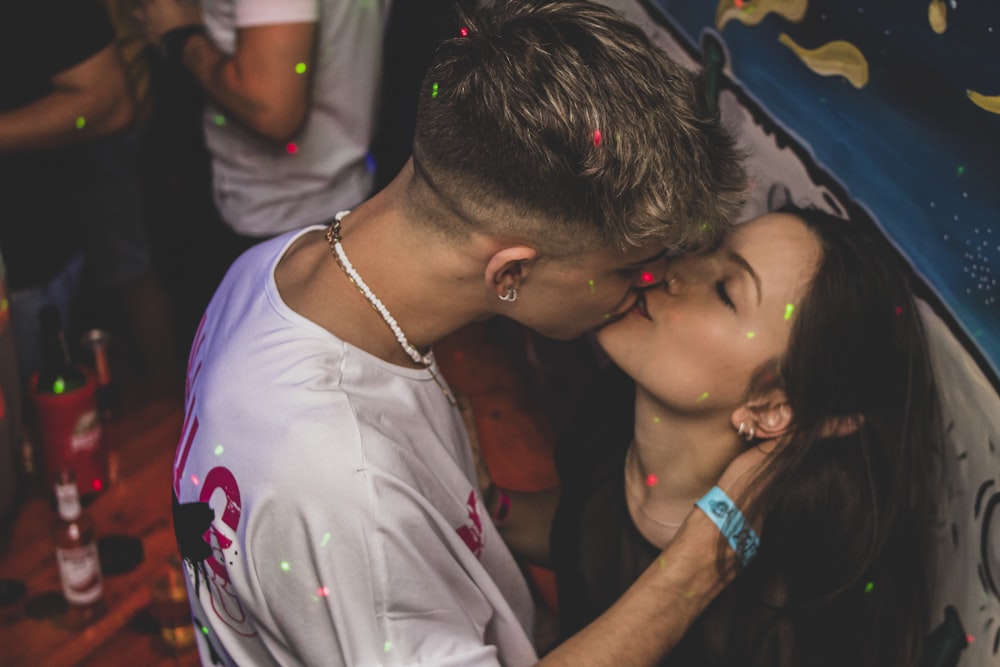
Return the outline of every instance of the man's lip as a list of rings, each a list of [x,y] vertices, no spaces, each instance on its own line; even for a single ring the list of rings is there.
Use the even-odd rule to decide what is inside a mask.
[[[632,307],[629,312],[634,312],[648,320],[652,320],[650,315],[646,306],[646,301],[644,293],[640,292],[637,297]]]

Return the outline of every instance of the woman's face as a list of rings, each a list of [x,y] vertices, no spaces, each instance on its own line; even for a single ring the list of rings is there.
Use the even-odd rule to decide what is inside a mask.
[[[797,217],[786,214],[768,214],[738,227],[719,250],[706,256],[670,259],[665,274],[666,282],[645,292],[645,313],[640,302],[624,318],[599,330],[597,339],[613,360],[641,386],[670,408],[681,411],[734,408],[741,404],[752,374],[761,364],[784,353],[795,314],[796,301],[804,294],[818,264],[821,248],[812,234]]]

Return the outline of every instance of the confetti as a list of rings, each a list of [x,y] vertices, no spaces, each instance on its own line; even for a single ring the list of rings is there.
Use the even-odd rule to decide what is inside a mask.
[[[386,641],[384,644],[384,652],[389,653],[392,649],[392,645],[391,641]]]
[[[282,561],[280,564],[280,568],[284,571],[286,572],[290,570],[290,564],[286,561]]]
[[[94,479],[92,482],[92,487],[95,492],[100,492],[103,487],[103,482],[99,479]]]
[[[870,582],[867,583],[865,587],[865,591],[864,591],[866,594],[871,592],[872,591],[874,587],[874,583],[870,581]]]
[[[656,474],[651,473],[645,478],[646,485],[650,487],[655,486],[658,482],[658,478]]]
[[[325,533],[321,541],[321,546],[326,546],[326,545],[329,541],[331,537],[331,533],[327,532],[328,533]]]
[[[432,99],[437,97],[439,88],[437,81],[432,86]]]
[[[784,320],[790,320],[794,312],[795,306],[790,303],[785,306]]]
[[[307,66],[304,62],[300,62],[295,65],[295,72],[300,75],[305,73],[307,70]]]
[[[226,119],[224,115],[220,114],[215,114],[214,121],[217,126],[224,126],[226,123]]]
[[[57,377],[53,384],[53,393],[58,394],[56,395],[62,394],[65,390],[65,380],[61,377]]]
[[[86,123],[86,119],[82,116],[81,116],[76,119],[75,124],[75,125],[78,130],[82,130],[85,127]]]
[[[643,272],[641,278],[643,282],[650,283],[654,281],[655,277],[651,272]]]
[[[286,150],[288,154],[295,154],[298,152],[298,148],[297,144],[293,142],[289,142],[286,146]]]
[[[209,634],[209,630],[208,627],[203,625],[202,627],[201,625],[201,629],[203,633],[203,634],[207,635]]]
[[[200,480],[197,476],[192,474],[190,478],[192,482],[196,486],[200,484]]]
[[[591,293],[596,293],[595,284],[593,279],[589,280],[588,279],[588,283]]]
[[[219,456],[223,453],[224,449],[222,445],[218,445],[215,449],[214,451],[215,455]]]
[[[602,134],[600,129],[595,129],[593,135],[593,142],[595,147],[599,147],[602,142]]]
[[[746,333],[746,337],[749,339],[753,339],[755,336],[755,332],[751,331],[750,331]]]
[[[658,416],[654,416],[653,418],[653,422],[657,424],[658,424],[661,422],[661,418]]]
[[[462,37],[467,37],[469,33],[469,29],[465,27],[461,27],[459,32]]]
[[[329,591],[328,587],[324,586],[322,586],[318,588],[317,593],[320,597],[326,597],[329,595]]]
[[[704,392],[699,396],[698,401],[703,401],[709,397],[709,393],[708,392]]]

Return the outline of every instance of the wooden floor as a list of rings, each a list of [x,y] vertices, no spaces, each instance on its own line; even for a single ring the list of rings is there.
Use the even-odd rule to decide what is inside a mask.
[[[98,538],[119,535],[141,539],[144,557],[141,563],[128,573],[105,577],[102,608],[88,619],[71,610],[46,617],[38,611],[45,601],[58,600],[60,588],[50,531],[55,515],[53,504],[44,493],[21,503],[3,537],[4,548],[0,553],[0,579],[19,580],[27,589],[21,600],[0,607],[0,664],[9,667],[52,667],[126,665],[189,667],[200,664],[195,649],[171,651],[161,639],[157,620],[150,614],[154,583],[169,571],[168,558],[177,551],[171,522],[170,477],[172,461],[182,422],[182,402],[179,392],[161,393],[160,398],[126,400],[121,416],[113,423],[113,469],[118,477],[87,508],[97,523]]]

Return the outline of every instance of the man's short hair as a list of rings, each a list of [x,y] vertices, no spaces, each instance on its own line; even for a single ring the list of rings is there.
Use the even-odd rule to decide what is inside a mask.
[[[463,16],[461,35],[443,42],[423,83],[416,121],[414,160],[418,176],[427,182],[464,223],[485,227],[492,233],[536,241],[540,246],[564,243],[629,247],[657,240],[680,251],[695,251],[716,245],[743,204],[746,182],[739,151],[706,102],[696,76],[668,58],[640,29],[604,5],[584,0],[530,1],[502,0],[472,16]]]

